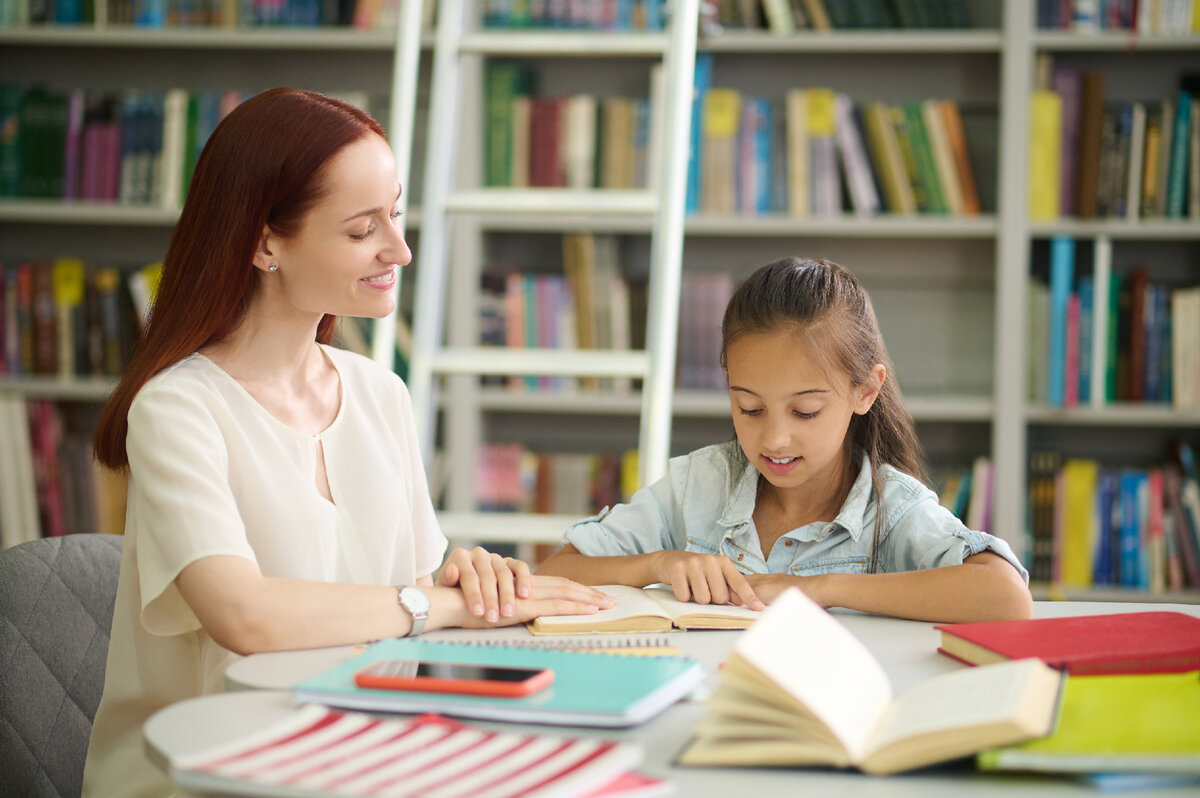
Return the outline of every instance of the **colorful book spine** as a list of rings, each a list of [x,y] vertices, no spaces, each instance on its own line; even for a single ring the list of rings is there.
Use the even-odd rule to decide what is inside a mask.
[[[1065,404],[1067,319],[1074,271],[1075,245],[1074,239],[1062,235],[1052,238],[1050,257],[1050,308],[1047,361],[1048,367],[1047,403],[1054,407],[1061,407]]]

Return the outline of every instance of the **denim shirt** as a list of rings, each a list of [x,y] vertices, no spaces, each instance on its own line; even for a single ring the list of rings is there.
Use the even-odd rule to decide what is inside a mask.
[[[631,555],[670,549],[709,554],[724,554],[744,573],[767,573],[806,576],[827,573],[866,573],[869,567],[877,508],[873,494],[870,462],[865,456],[857,478],[835,520],[810,523],[781,535],[769,553],[763,553],[753,518],[759,475],[735,441],[706,447],[669,461],[667,476],[637,492],[628,504],[620,504],[570,526],[563,540],[589,556]],[[968,529],[959,518],[939,503],[937,495],[918,480],[891,467],[882,466],[882,511],[884,515],[876,572],[889,573],[960,564],[969,556],[990,550],[1007,560],[1028,583],[1028,574],[1006,542],[987,533]]]

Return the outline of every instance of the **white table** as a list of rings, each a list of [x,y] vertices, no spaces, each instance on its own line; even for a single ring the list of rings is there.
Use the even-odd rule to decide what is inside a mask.
[[[781,795],[842,796],[865,798],[872,796],[987,795],[1034,796],[1099,795],[1099,789],[1068,777],[980,773],[969,767],[950,766],[885,777],[868,776],[854,772],[802,769],[688,768],[671,765],[704,712],[702,689],[694,699],[681,702],[644,725],[626,730],[533,726],[518,727],[548,733],[638,741],[647,751],[640,771],[674,781],[677,796],[750,796],[764,798]],[[342,647],[255,655],[238,660],[227,672],[228,693],[182,701],[155,714],[143,729],[151,759],[163,766],[168,756],[191,752],[270,722],[294,709],[289,690],[290,686],[347,658],[355,647]],[[835,615],[862,641],[886,669],[897,695],[913,684],[963,666],[936,652],[940,637],[933,624],[834,610]],[[693,631],[672,633],[668,638],[682,653],[700,660],[709,676],[705,686],[714,684],[718,668],[739,633]],[[1036,602],[1035,618],[1174,609],[1200,617],[1200,605],[1075,602]],[[493,638],[530,636],[523,627],[489,631],[441,630],[425,635],[425,639],[447,641],[483,635]],[[1188,787],[1155,789],[1153,797],[1197,796],[1195,784]],[[505,724],[469,721],[501,729]]]

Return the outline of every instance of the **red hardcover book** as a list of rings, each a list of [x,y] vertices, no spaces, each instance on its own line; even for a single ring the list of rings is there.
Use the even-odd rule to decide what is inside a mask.
[[[555,97],[536,97],[532,99],[530,129],[530,164],[529,185],[535,187],[560,187],[565,185],[565,175],[560,150],[562,138],[561,123],[562,99]]]
[[[970,665],[977,665],[1034,657],[1074,675],[1183,672],[1200,669],[1200,618],[1174,611],[1148,611],[1071,617],[947,624],[934,627],[943,634],[939,652]]]

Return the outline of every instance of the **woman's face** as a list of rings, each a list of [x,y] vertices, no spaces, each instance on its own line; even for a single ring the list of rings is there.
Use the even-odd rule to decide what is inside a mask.
[[[383,138],[370,134],[344,148],[329,163],[325,183],[325,194],[308,213],[297,235],[287,239],[268,234],[268,261],[279,268],[264,278],[277,281],[285,300],[297,309],[312,313],[382,318],[394,309],[398,267],[410,262],[412,256],[397,223],[399,216],[396,206],[400,193],[393,154]]]

